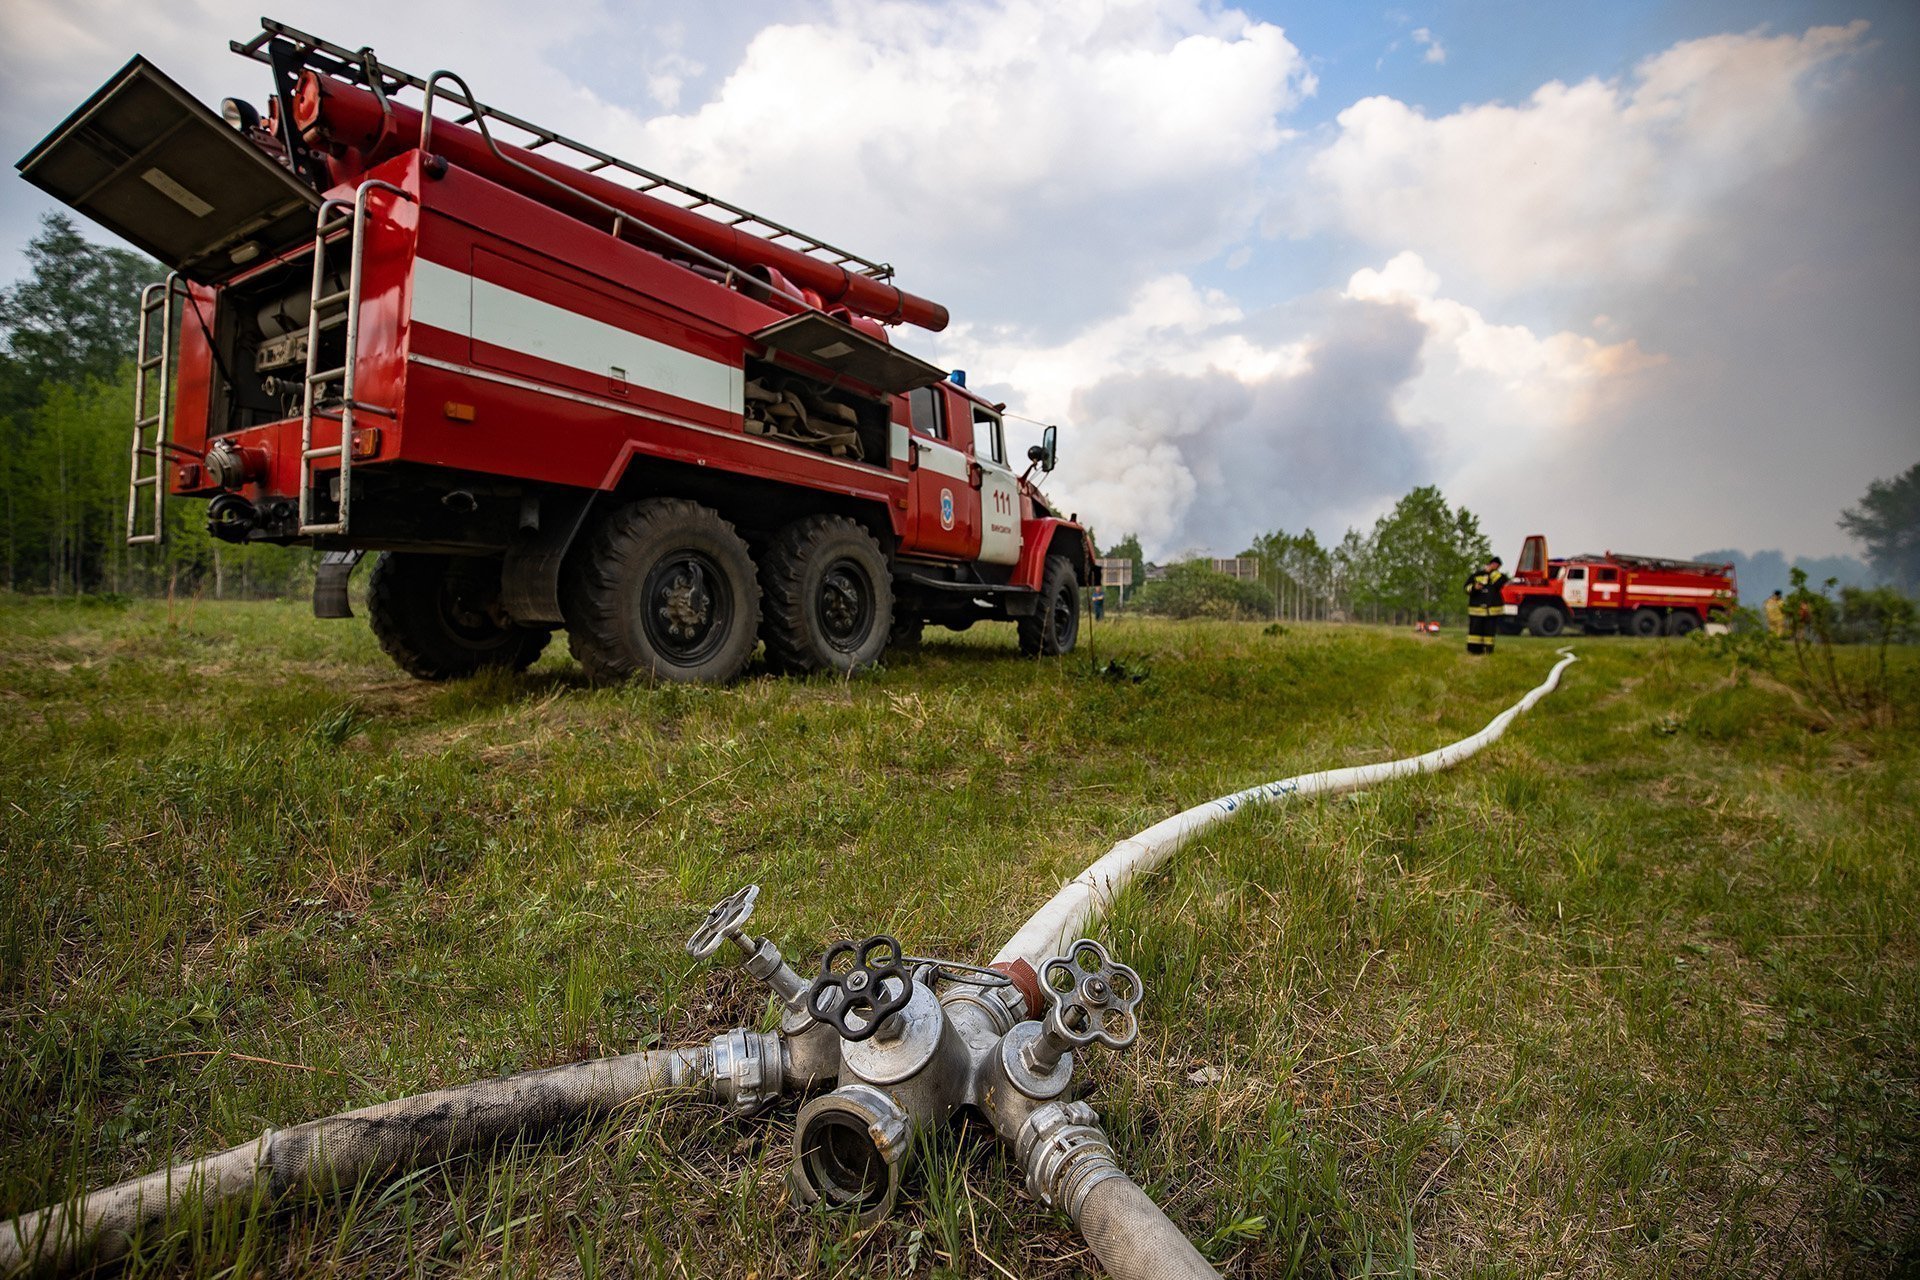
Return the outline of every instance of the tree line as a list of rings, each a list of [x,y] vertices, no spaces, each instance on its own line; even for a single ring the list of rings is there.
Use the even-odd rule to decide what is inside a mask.
[[[1135,588],[1129,602],[1146,612],[1176,617],[1268,618],[1284,621],[1338,621],[1409,622],[1418,619],[1449,620],[1464,616],[1463,581],[1492,554],[1477,516],[1464,506],[1452,507],[1437,486],[1420,486],[1404,496],[1366,532],[1351,528],[1335,543],[1323,543],[1311,527],[1296,534],[1281,529],[1261,535],[1239,554],[1259,560],[1258,577],[1239,581],[1198,560],[1169,566],[1161,577],[1148,582],[1138,537],[1129,534],[1103,554],[1133,560]]]
[[[139,293],[165,273],[143,255],[88,243],[63,214],[48,214],[27,249],[28,273],[0,294],[0,585],[7,590],[62,594],[198,592],[247,596],[276,595],[301,588],[310,573],[310,554],[303,549],[230,546],[206,533],[204,504],[170,501],[162,545],[129,547],[125,540]]]

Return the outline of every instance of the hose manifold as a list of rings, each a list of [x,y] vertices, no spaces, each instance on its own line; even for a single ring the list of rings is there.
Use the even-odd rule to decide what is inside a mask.
[[[1125,1177],[1093,1109],[1084,1102],[1051,1102],[1037,1109],[1023,1125],[1016,1141],[1016,1158],[1026,1171],[1028,1190],[1046,1206],[1065,1211],[1077,1221],[1090,1191],[1108,1178]]]

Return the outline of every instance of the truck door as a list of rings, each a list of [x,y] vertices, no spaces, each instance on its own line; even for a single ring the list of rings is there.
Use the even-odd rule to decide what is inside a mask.
[[[1014,564],[1018,562],[1021,548],[1021,527],[1016,480],[1007,463],[1003,424],[999,414],[985,405],[972,404],[974,456],[980,481],[981,535],[979,559],[986,563]]]
[[[1582,609],[1587,606],[1588,596],[1587,566],[1570,566],[1565,573],[1562,595],[1565,602],[1570,609]]]
[[[942,383],[915,389],[908,394],[910,424],[908,442],[910,477],[909,502],[910,545],[904,549],[916,553],[971,560],[977,557],[980,549],[980,494],[975,485],[971,464],[972,426],[968,402]]]
[[[1618,608],[1622,603],[1618,569],[1614,567],[1596,567],[1592,573],[1592,580],[1588,590],[1592,593],[1591,605],[1597,608]]]

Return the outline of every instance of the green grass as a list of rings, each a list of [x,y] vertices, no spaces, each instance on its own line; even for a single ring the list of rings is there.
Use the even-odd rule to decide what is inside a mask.
[[[486,1075],[709,1036],[764,1013],[751,979],[680,951],[705,906],[749,879],[764,886],[756,920],[803,969],[832,940],[888,929],[916,951],[984,959],[1065,879],[1121,838],[1185,806],[1262,779],[1421,752],[1476,730],[1545,674],[1553,646],[1519,639],[1474,662],[1458,643],[1361,628],[1106,623],[1093,646],[1149,679],[1098,679],[1089,661],[1022,662],[1007,627],[948,634],[853,681],[750,678],[728,689],[588,688],[558,647],[529,674],[426,687],[394,672],[359,623],[317,623],[290,605],[87,604],[0,599],[0,1116],[0,1215],[313,1116]],[[1149,984],[1140,1044],[1087,1072],[1122,1159],[1229,1276],[1894,1274],[1920,1262],[1919,662],[1901,653],[1889,712],[1835,717],[1782,683],[1792,664],[1710,642],[1573,641],[1584,661],[1497,746],[1450,774],[1244,814],[1131,892],[1098,930]],[[1074,1276],[1091,1265],[1070,1225],[1026,1199],[1006,1154],[971,1130],[927,1141],[894,1219],[868,1234],[784,1201],[791,1109],[764,1120],[640,1106],[604,1126],[436,1168],[348,1199],[218,1215],[151,1242],[131,1272],[713,1276]]]

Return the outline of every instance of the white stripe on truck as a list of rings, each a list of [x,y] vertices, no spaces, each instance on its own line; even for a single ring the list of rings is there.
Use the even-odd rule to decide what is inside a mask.
[[[741,368],[634,333],[423,258],[415,258],[411,313],[412,320],[600,377],[619,377],[629,384],[735,414],[744,412],[744,375]]]

